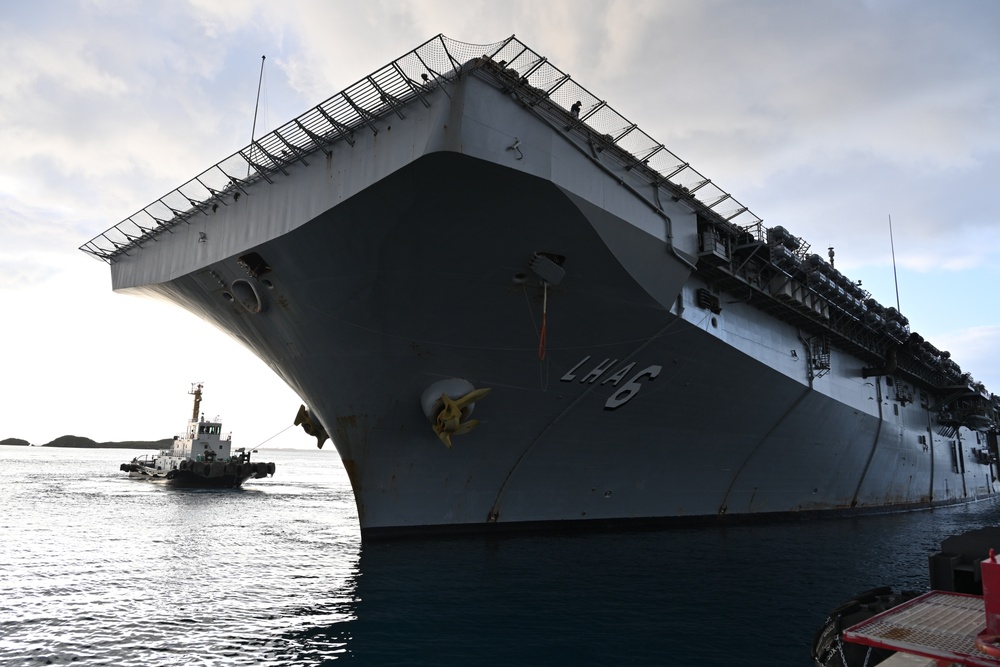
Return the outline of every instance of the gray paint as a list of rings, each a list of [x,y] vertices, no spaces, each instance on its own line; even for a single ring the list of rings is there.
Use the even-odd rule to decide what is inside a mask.
[[[697,253],[696,215],[685,204],[656,196],[648,183],[475,75],[430,95],[431,106],[413,105],[375,134],[357,132],[355,145],[335,143],[329,160],[319,151],[271,184],[258,182],[239,203],[197,218],[111,264],[114,288],[166,297],[219,326],[258,355],[298,393],[329,431],[350,473],[364,531],[443,525],[708,516],[869,508],[897,508],[967,500],[995,492],[988,467],[972,463],[967,452],[976,435],[962,429],[966,473],[952,472],[950,450],[930,425],[932,416],[918,402],[894,409],[873,381],[861,378],[862,361],[835,348],[829,375],[810,381],[799,330],[726,293],[720,314],[699,308],[695,290],[708,285],[685,259]],[[476,408],[480,425],[447,448],[435,436],[419,405],[425,387],[450,376],[493,390]],[[548,344],[544,362],[536,355],[544,289],[526,266],[535,251],[565,256],[565,278],[546,291]],[[637,371],[656,366],[656,375],[641,378],[636,395],[612,411],[608,402]],[[272,267],[267,275],[249,276],[237,259],[253,250]],[[260,300],[259,313],[230,298],[238,281],[246,281]],[[608,369],[594,381],[580,381],[604,362]]]

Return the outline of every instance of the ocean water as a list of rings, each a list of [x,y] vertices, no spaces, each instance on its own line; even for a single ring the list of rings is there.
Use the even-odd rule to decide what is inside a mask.
[[[0,665],[327,665],[347,663],[366,665],[810,665],[809,643],[829,610],[861,590],[879,585],[926,590],[928,557],[945,537],[998,522],[1000,507],[994,500],[951,509],[851,519],[637,532],[491,538],[487,537],[361,543],[351,491],[335,450],[262,450],[258,457],[277,464],[276,477],[249,481],[243,490],[174,490],[159,484],[128,479],[117,468],[137,451],[0,447]]]

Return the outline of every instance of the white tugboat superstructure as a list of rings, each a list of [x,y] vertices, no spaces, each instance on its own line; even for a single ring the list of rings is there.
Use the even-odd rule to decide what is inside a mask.
[[[156,480],[164,480],[179,486],[208,487],[238,487],[251,477],[259,479],[275,473],[274,462],[251,462],[251,453],[240,447],[233,453],[230,433],[222,435],[222,425],[218,418],[208,422],[200,412],[203,384],[192,384],[190,394],[194,396],[193,410],[184,435],[175,436],[171,449],[160,450],[159,454],[136,457],[129,463],[122,463],[119,469],[129,473],[129,477]]]

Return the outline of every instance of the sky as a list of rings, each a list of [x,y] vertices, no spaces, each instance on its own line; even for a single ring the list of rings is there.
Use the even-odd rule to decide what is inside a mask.
[[[77,250],[82,244],[250,142],[262,57],[266,56],[256,135],[274,129],[439,33],[464,42],[487,45],[515,35],[751,209],[768,226],[783,225],[822,255],[833,245],[836,267],[887,305],[899,304],[911,327],[1000,394],[1000,316],[997,311],[1000,263],[1000,3],[996,0],[515,0],[414,1],[100,0],[0,0],[0,152],[0,438],[17,437],[41,445],[67,433],[105,441],[160,439],[183,431],[191,407],[190,384],[204,381],[206,416],[220,415],[236,446],[314,447],[314,440],[290,425],[301,401],[262,362],[221,332],[171,304],[111,292],[109,266]]]

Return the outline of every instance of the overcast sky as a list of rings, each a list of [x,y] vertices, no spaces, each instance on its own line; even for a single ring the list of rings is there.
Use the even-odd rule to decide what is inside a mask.
[[[1000,0],[831,0],[551,1],[254,1],[0,0],[0,268],[0,438],[17,437],[41,444],[68,433],[103,440],[167,438],[182,430],[190,409],[190,382],[205,381],[205,413],[220,414],[238,445],[284,446],[311,447],[313,441],[290,425],[300,401],[265,365],[226,336],[171,304],[111,293],[109,267],[77,250],[81,244],[250,142],[261,55],[267,55],[258,135],[276,127],[439,33],[470,43],[493,43],[514,34],[761,216],[768,226],[783,225],[823,254],[834,245],[837,267],[888,306],[896,303],[888,221],[892,215],[901,310],[917,330],[995,392],[1000,392],[1000,322],[997,293],[1000,283]]]

